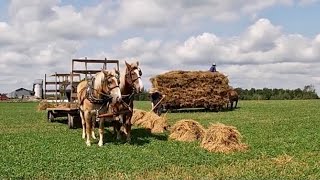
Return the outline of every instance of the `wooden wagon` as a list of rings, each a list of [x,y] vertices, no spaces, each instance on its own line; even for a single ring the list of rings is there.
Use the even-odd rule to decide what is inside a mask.
[[[102,70],[106,70],[111,68],[115,68],[119,71],[119,60],[110,60],[106,59],[100,60],[94,59],[90,59],[84,58],[86,59],[72,59],[72,68],[70,74],[59,74],[57,73],[51,77],[55,77],[55,81],[47,81],[47,78],[45,76],[45,97],[49,99],[49,95],[46,93],[54,93],[52,102],[57,104],[65,102],[65,92],[66,86],[70,84],[72,89],[71,94],[71,99],[69,103],[77,104],[77,99],[76,88],[81,80],[86,80]],[[68,125],[69,128],[72,129],[76,127],[76,125],[81,123],[80,113],[78,107],[69,107],[57,106],[59,107],[47,108],[47,118],[48,122],[53,122],[57,118],[63,117],[67,117]],[[49,89],[46,87],[50,85],[54,85],[55,89]],[[109,114],[107,116],[114,116]]]

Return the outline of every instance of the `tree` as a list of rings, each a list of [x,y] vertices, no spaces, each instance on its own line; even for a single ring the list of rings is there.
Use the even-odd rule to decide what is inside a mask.
[[[311,84],[312,85],[308,85],[304,86],[303,91],[299,88],[293,90],[287,89],[276,89],[278,88],[272,89],[267,88],[259,89],[251,88],[249,91],[248,89],[236,88],[236,89],[239,94],[241,100],[279,100],[306,99],[317,99],[319,98],[317,94],[316,93],[314,86]]]

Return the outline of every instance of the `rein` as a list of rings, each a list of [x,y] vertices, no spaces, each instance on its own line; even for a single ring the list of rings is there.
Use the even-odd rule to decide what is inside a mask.
[[[124,106],[129,109],[130,113],[131,112],[133,111],[131,107],[132,103],[133,105],[133,100],[135,93],[136,95],[136,90],[133,84],[133,83],[139,79],[141,79],[142,72],[140,68],[134,67],[136,68],[132,68],[129,72],[128,70],[125,75],[125,80],[132,89],[132,93],[127,95],[122,95],[122,100],[121,100]],[[131,73],[131,72],[135,70],[138,70],[139,72],[139,76],[137,78],[133,79]],[[129,79],[130,77],[130,81]]]
[[[127,73],[125,75],[126,80],[129,85],[130,83],[130,86],[134,89],[132,90],[136,91],[135,86],[134,88],[133,83],[139,79],[141,79],[142,72],[140,68],[134,67],[136,68],[134,68],[129,71],[127,71]],[[131,73],[131,72],[135,70],[138,70],[139,72],[139,76],[137,78],[133,79]],[[130,81],[129,82],[128,77],[130,77]]]
[[[103,105],[110,102],[112,99],[112,98],[109,94],[101,93],[101,92],[99,93],[98,90],[94,89],[94,83],[93,85],[95,78],[94,76],[90,81],[89,80],[86,88],[86,96],[85,96],[91,103],[96,104],[103,104]],[[102,99],[101,97],[100,99],[95,97],[93,93],[96,92],[99,94],[102,95]],[[111,90],[117,87],[118,86],[116,86],[111,89]]]
[[[133,98],[136,93],[134,92],[136,91],[132,91],[132,93],[128,95],[122,95],[121,102],[122,100],[123,105],[127,108],[132,112],[131,104],[133,103]]]

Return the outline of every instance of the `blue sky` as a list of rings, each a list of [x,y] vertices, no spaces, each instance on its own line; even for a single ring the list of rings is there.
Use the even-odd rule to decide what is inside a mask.
[[[5,0],[0,2],[0,92],[9,92],[21,87],[31,89],[33,80],[43,78],[45,73],[50,74],[54,72],[70,72],[70,59],[83,57],[119,59],[124,67],[124,61],[139,61],[144,72],[143,82],[148,89],[151,85],[148,78],[175,69],[186,70],[208,70],[212,62],[217,63],[218,70],[228,76],[232,86],[246,88],[302,88],[306,85],[311,84],[315,85],[317,92],[320,92],[320,71],[317,67],[320,63],[320,25],[317,21],[320,16],[320,2],[316,0],[274,0],[266,1],[258,0],[236,1],[227,0],[223,1],[215,0],[190,1],[184,0],[169,1],[145,0],[115,0],[111,1],[95,0],[90,1],[82,0]]]
[[[290,33],[297,33],[302,34],[309,37],[312,37],[320,33],[320,24],[316,23],[318,19],[320,16],[320,3],[315,3],[315,4],[303,6],[296,5],[291,7],[276,7],[266,10],[261,13],[261,17],[265,17],[275,24],[279,24],[285,28],[285,32]]]

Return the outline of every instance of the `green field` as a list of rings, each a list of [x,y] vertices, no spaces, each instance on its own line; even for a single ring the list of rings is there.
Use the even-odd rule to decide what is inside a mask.
[[[106,129],[106,144],[102,147],[98,147],[96,140],[90,148],[86,146],[84,141],[81,137],[81,129],[69,130],[66,124],[60,122],[48,123],[46,119],[46,113],[36,111],[36,103],[0,103],[0,179],[118,179],[320,179],[320,100],[315,100],[301,101],[241,101],[237,110],[225,112],[167,113],[170,125],[181,119],[193,119],[198,121],[206,127],[211,123],[219,122],[237,127],[243,137],[243,142],[251,146],[247,152],[227,154],[211,153],[199,147],[199,143],[186,143],[167,140],[168,134],[161,134],[153,135],[140,128],[133,128],[133,144],[126,144],[115,141],[111,136],[110,131]],[[137,102],[135,107],[147,110],[151,109],[148,102]]]

